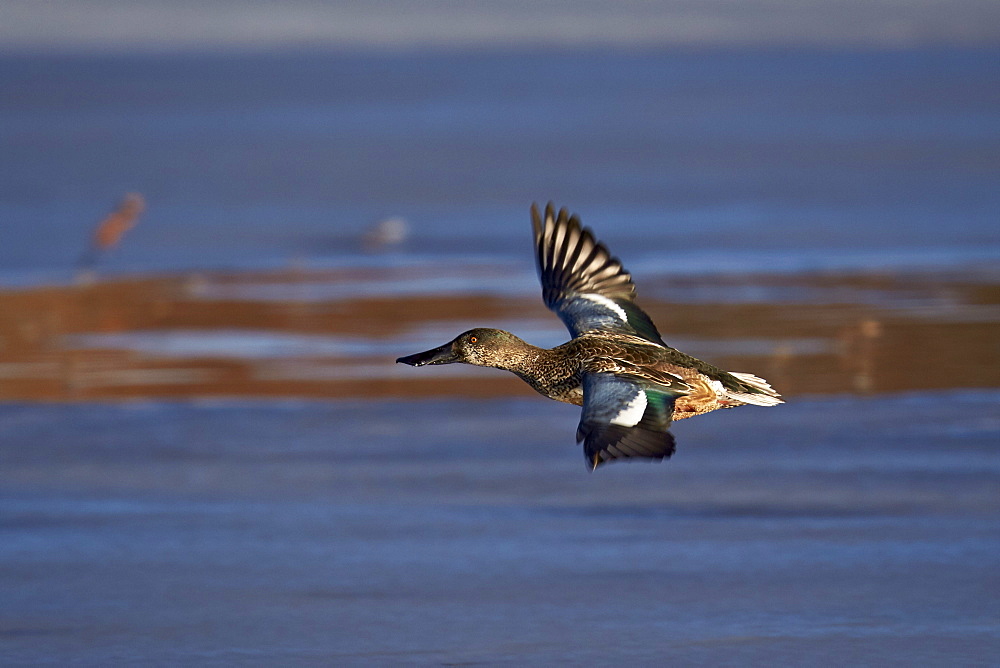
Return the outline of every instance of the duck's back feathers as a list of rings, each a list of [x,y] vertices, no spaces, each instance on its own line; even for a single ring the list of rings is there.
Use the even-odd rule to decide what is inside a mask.
[[[546,207],[543,219],[534,203],[531,208],[537,262],[545,305],[560,317],[574,337],[587,332],[609,331],[634,335],[662,344],[660,335],[652,321],[635,303],[635,288],[630,275],[604,245],[596,240],[589,229],[582,227],[578,217],[569,215],[565,208],[556,212],[551,201]]]

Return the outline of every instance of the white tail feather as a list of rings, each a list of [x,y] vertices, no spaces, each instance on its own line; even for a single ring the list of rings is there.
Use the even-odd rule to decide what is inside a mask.
[[[767,381],[752,374],[735,372],[729,372],[735,377],[747,386],[761,391],[761,394],[756,394],[727,391],[727,396],[738,401],[749,404],[763,406],[772,406],[784,403],[779,394],[771,387]]]

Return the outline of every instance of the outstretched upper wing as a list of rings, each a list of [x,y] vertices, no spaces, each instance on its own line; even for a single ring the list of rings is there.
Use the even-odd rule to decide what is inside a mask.
[[[545,305],[560,317],[574,337],[586,332],[613,331],[634,335],[658,343],[664,343],[651,319],[634,303],[635,289],[629,274],[603,244],[597,241],[589,229],[582,227],[576,215],[570,216],[566,209],[560,209],[557,214],[551,201],[546,207],[543,220],[535,203],[531,208],[537,262]]]
[[[584,402],[576,439],[583,442],[586,461],[594,468],[609,460],[620,458],[637,458],[658,459],[668,458],[675,452],[675,440],[669,431],[675,398],[680,394],[646,386],[636,380],[609,373],[583,373]]]

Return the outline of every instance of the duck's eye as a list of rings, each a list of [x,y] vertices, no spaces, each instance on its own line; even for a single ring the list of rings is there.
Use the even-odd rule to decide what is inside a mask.
[[[478,337],[474,336],[470,336],[469,338],[469,342],[474,344],[478,342]]]

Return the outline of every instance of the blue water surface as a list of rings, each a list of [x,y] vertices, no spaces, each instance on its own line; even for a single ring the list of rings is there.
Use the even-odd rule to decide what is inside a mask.
[[[825,665],[833,655],[844,665],[989,666],[1000,649],[1000,603],[995,595],[1000,557],[1000,418],[994,389],[881,396],[801,399],[775,409],[743,408],[676,424],[678,452],[668,463],[614,463],[591,473],[572,437],[579,410],[532,397],[502,400],[215,402],[51,405],[0,404],[0,456],[5,464],[0,509],[0,651],[10,665],[207,664],[230,665],[611,665]]]
[[[295,262],[380,264],[386,256],[362,254],[359,239],[370,224],[391,215],[409,222],[409,239],[396,254],[444,262],[455,253],[485,254],[505,263],[524,260],[528,241],[527,204],[552,199],[577,211],[624,257],[668,268],[679,255],[678,267],[737,267],[741,270],[912,267],[995,263],[1000,256],[1000,53],[996,49],[867,51],[717,50],[537,50],[370,53],[302,52],[289,54],[7,55],[0,61],[0,280],[34,281],[57,277],[79,257],[92,227],[127,191],[141,192],[149,205],[141,224],[103,265],[106,271],[172,271],[196,268],[269,268]]]

